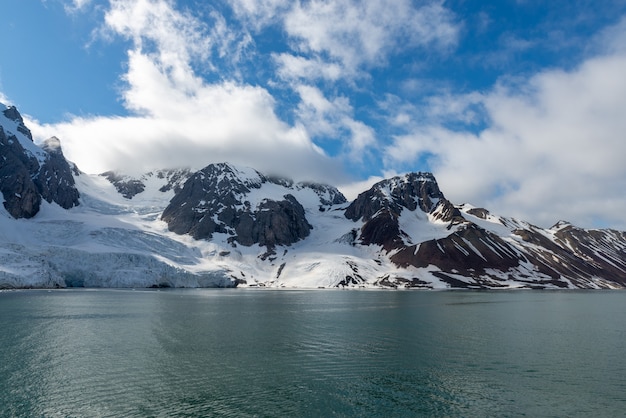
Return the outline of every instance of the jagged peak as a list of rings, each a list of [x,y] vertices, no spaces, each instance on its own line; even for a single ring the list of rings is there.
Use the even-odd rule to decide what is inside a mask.
[[[157,187],[159,192],[164,193],[168,192],[172,190],[176,193],[181,190],[184,183],[192,174],[190,168],[178,168],[176,169],[162,169],[148,172],[138,175],[131,175],[117,171],[109,171],[99,174],[99,176],[106,178],[117,190],[125,199],[131,199],[136,195],[143,193],[146,189],[151,190]]]
[[[288,178],[271,175],[266,175],[252,168],[236,165],[226,162],[210,164],[195,174],[193,175],[204,182],[212,188],[217,186],[217,190],[228,191],[233,191],[238,194],[246,194],[250,192],[250,189],[259,189],[264,183],[269,183],[293,190],[310,189],[318,195],[321,205],[328,206],[346,203],[347,199],[336,187],[326,184],[318,183],[310,181],[304,181],[296,183],[292,180]]]
[[[218,187],[222,185],[230,187],[235,184],[239,184],[247,189],[251,187],[254,188],[259,188],[261,184],[267,181],[265,177],[255,169],[248,167],[236,166],[226,161],[221,163],[213,163],[208,165],[199,171],[194,175],[206,181],[215,182]]]
[[[560,220],[549,229],[553,231],[558,231],[572,226],[574,225],[569,222],[570,221]]]
[[[434,195],[438,195],[441,193],[436,180],[433,174],[428,172],[411,172],[403,175],[396,176],[382,180],[372,186],[372,188],[387,189],[392,193],[397,189],[403,190],[407,188],[411,188],[412,186],[431,185],[435,187],[432,190]]]
[[[25,126],[23,118],[20,113],[14,105],[7,106],[0,103],[0,109],[3,108],[2,111],[3,115],[9,120],[15,123],[15,129],[26,137],[32,142],[33,140],[31,131]]]
[[[338,204],[343,204],[347,202],[347,200],[343,194],[335,187],[330,185],[320,183],[312,182],[300,182],[295,186],[299,189],[308,188],[314,191],[318,196],[322,205],[330,206]]]
[[[61,144],[61,142],[56,136],[52,136],[44,141],[41,147],[43,150],[51,154],[54,154],[63,155]]]
[[[431,212],[444,197],[438,186],[433,174],[426,172],[413,172],[403,175],[385,179],[375,184],[368,190],[360,194],[354,202],[346,209],[346,217],[353,220],[363,219],[368,220],[382,209],[388,209],[397,214],[404,208],[414,211],[418,208],[427,213]]]
[[[11,105],[7,106],[3,104],[0,104],[4,109],[2,111],[5,116],[6,117],[11,120],[18,123],[23,123],[23,119],[21,115],[15,106]]]
[[[437,183],[435,176],[430,172],[410,172],[402,176],[396,176],[404,179],[408,182],[412,182],[416,181],[423,182],[430,182]]]

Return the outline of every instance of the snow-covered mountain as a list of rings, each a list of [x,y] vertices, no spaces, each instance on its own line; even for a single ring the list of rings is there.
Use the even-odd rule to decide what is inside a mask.
[[[547,230],[522,221],[490,214],[487,210],[448,202],[431,173],[412,173],[381,181],[349,203],[335,187],[314,183],[299,183],[262,174],[253,169],[224,163],[210,164],[198,171],[183,169],[154,171],[137,177],[111,172],[95,175],[83,174],[63,157],[59,140],[53,137],[40,147],[33,143],[29,132],[16,108],[0,105],[0,189],[4,201],[0,208],[0,288],[39,287],[183,287],[250,286],[317,288],[322,287],[450,288],[626,288],[626,233],[613,230],[587,230],[562,222]]]

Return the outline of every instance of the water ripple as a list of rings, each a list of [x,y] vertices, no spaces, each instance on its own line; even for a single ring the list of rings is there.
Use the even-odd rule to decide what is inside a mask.
[[[23,292],[0,294],[0,416],[173,417],[217,416],[230,417],[294,416],[559,416],[620,415],[626,405],[626,393],[623,327],[626,311],[622,295],[577,293],[555,305],[553,293],[527,293],[359,292],[248,292],[224,291],[121,292],[117,291]]]

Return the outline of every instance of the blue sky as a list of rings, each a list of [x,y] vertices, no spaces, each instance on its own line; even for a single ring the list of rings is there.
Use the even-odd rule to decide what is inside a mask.
[[[157,0],[23,0],[0,4],[0,24],[4,34],[0,49],[0,100],[19,106],[38,141],[54,135],[60,138],[66,155],[84,171],[94,173],[114,169],[130,172],[177,166],[199,168],[211,162],[228,161],[299,179],[313,179],[339,184],[349,196],[381,178],[409,171],[433,171],[449,200],[483,206],[499,214],[517,216],[547,227],[562,217],[582,226],[610,226],[626,230],[626,137],[626,0],[566,1],[510,0],[484,1],[338,0],[334,1],[238,0],[193,1]]]

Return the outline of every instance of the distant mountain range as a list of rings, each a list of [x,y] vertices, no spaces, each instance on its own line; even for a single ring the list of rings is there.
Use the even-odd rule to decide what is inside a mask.
[[[0,190],[4,199],[0,209],[0,288],[127,287],[214,287],[247,286],[314,288],[351,287],[444,289],[449,288],[626,288],[626,232],[608,229],[582,229],[563,221],[546,230],[517,219],[501,217],[467,204],[455,205],[446,199],[431,173],[412,173],[380,181],[350,202],[333,186],[263,175],[254,169],[224,163],[210,164],[198,171],[187,169],[161,170],[134,177],[115,172],[88,176],[64,158],[58,138],[52,138],[37,147],[17,108],[0,104]]]

